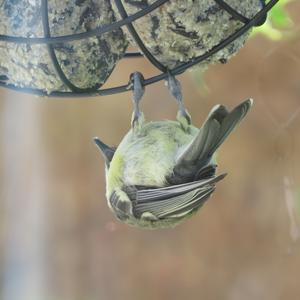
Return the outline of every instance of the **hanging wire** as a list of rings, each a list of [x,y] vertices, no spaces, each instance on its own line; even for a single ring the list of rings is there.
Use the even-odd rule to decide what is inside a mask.
[[[59,78],[71,91],[53,91],[50,94],[43,90],[26,87],[19,87],[5,82],[6,77],[0,74],[0,87],[4,87],[13,90],[41,96],[74,98],[103,96],[125,92],[131,90],[132,86],[131,81],[126,84],[110,88],[100,89],[98,85],[92,88],[84,89],[78,88],[70,82],[64,73],[60,65],[55,53],[54,45],[90,38],[91,37],[100,36],[105,33],[110,32],[124,26],[126,26],[142,53],[136,52],[127,52],[123,57],[127,59],[145,57],[162,73],[144,80],[144,85],[146,86],[167,78],[168,72],[173,75],[177,75],[182,73],[189,68],[207,59],[244,34],[253,27],[262,25],[266,20],[268,11],[280,0],[271,0],[267,3],[262,0],[263,8],[251,19],[247,18],[234,9],[222,0],[214,0],[219,6],[232,16],[233,19],[241,21],[244,25],[234,33],[222,41],[217,45],[202,55],[192,59],[189,62],[183,63],[173,69],[169,70],[164,66],[153,56],[137,33],[132,23],[153,11],[170,0],[158,0],[134,14],[128,16],[121,0],[114,0],[122,19],[118,21],[84,32],[70,35],[52,37],[50,33],[48,14],[48,0],[41,0],[41,9],[44,34],[44,37],[37,37],[33,38],[27,37],[20,37],[5,35],[0,35],[0,40],[8,43],[27,44],[46,44],[51,61]]]

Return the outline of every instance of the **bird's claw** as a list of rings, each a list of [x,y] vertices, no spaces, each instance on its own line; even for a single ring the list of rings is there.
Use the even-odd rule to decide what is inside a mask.
[[[183,129],[187,130],[188,126],[191,125],[191,117],[184,105],[183,97],[180,83],[175,77],[175,76],[170,73],[168,73],[168,78],[167,82],[168,86],[170,92],[176,100],[178,102],[179,108],[177,116],[177,120],[182,124]]]
[[[133,112],[131,122],[131,126],[134,131],[139,131],[141,128],[145,120],[144,118],[144,114],[141,112],[140,111],[137,115],[135,112]]]
[[[144,79],[143,75],[139,72],[134,72],[130,77],[130,81],[133,86],[133,95],[132,99],[133,103],[133,108],[134,106],[133,113],[131,123],[132,128],[140,128],[143,121],[143,115],[139,108],[139,103],[141,100],[144,94],[145,90],[143,83]]]
[[[179,110],[177,114],[177,119],[181,125],[183,130],[188,132],[191,124],[191,117],[187,110]]]
[[[183,98],[181,89],[181,85],[179,81],[175,78],[175,76],[170,73],[168,73],[168,77],[167,82],[170,93],[171,93],[178,103],[183,102]]]

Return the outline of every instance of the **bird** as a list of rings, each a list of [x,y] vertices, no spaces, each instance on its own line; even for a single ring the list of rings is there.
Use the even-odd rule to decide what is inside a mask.
[[[147,229],[154,229],[174,227],[193,215],[198,211],[214,192],[217,183],[225,177],[226,173],[217,175],[216,151],[228,136],[247,114],[253,103],[253,99],[247,99],[230,111],[223,105],[215,105],[200,129],[192,125],[191,117],[184,105],[180,82],[170,73],[167,80],[169,90],[178,102],[179,107],[176,121],[170,120],[150,122],[146,122],[144,115],[139,108],[139,103],[144,93],[142,73],[136,72],[133,75],[133,111],[130,130],[117,147],[111,147],[107,145],[97,137],[94,140],[105,160],[106,187],[106,195],[109,208],[120,221],[136,227]]]

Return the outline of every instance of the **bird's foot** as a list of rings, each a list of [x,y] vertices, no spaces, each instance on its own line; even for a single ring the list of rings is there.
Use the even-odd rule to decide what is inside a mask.
[[[182,127],[184,131],[189,131],[189,130],[191,123],[191,117],[187,110],[179,110],[177,114],[176,118]]]
[[[131,126],[133,129],[137,129],[141,127],[144,121],[144,116],[142,112],[141,112],[139,108],[139,104],[144,94],[145,90],[143,83],[144,79],[143,75],[139,72],[134,72],[131,76],[131,83],[133,86],[133,95],[132,99],[133,103],[133,112],[131,122]]]
[[[179,108],[177,115],[177,119],[185,130],[187,129],[190,124],[191,126],[191,117],[186,108],[185,107],[183,99],[181,85],[179,81],[170,73],[169,72],[167,82],[169,91],[176,100],[178,102]]]

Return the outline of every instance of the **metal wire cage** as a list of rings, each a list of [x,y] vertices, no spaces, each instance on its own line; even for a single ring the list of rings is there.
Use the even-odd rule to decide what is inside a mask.
[[[51,36],[49,27],[48,4],[48,0],[41,0],[41,13],[44,30],[44,37],[18,37],[6,35],[0,35],[0,40],[8,43],[27,44],[43,44],[47,45],[51,61],[57,74],[62,82],[69,87],[70,91],[53,91],[49,94],[43,90],[25,87],[20,87],[6,83],[0,73],[0,86],[18,91],[42,96],[57,97],[86,97],[110,95],[127,91],[132,89],[131,80],[126,84],[110,88],[101,89],[95,88],[82,89],[72,84],[63,71],[55,54],[54,45],[74,41],[86,39],[92,37],[97,37],[121,27],[126,26],[133,39],[139,47],[141,52],[126,52],[123,58],[128,59],[137,58],[143,56],[147,59],[157,68],[160,73],[158,75],[144,79],[143,84],[148,85],[167,78],[168,74],[177,75],[182,73],[189,68],[207,59],[241,36],[250,29],[256,26],[260,26],[266,21],[268,11],[280,0],[262,1],[264,7],[251,19],[245,17],[222,0],[214,0],[220,7],[230,14],[233,19],[241,21],[244,25],[239,29],[204,54],[180,65],[170,70],[159,62],[149,51],[136,31],[132,22],[139,19],[155,10],[170,0],[159,0],[133,14],[128,16],[121,0],[114,0],[116,6],[122,19],[112,23],[98,27],[95,29],[80,33],[61,36]]]

